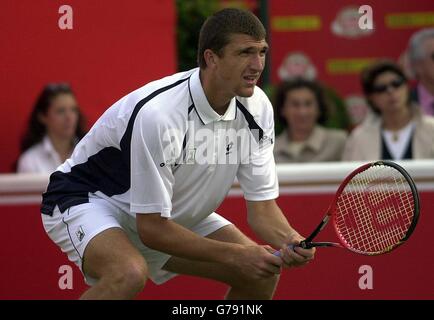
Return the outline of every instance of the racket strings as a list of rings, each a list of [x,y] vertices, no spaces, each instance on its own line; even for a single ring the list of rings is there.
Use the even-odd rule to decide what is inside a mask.
[[[336,208],[335,223],[339,234],[349,248],[355,251],[367,254],[378,254],[389,250],[404,238],[412,222],[414,210],[414,201],[412,191],[407,181],[399,171],[389,166],[376,165],[354,176],[345,187],[338,199]]]
[[[386,246],[386,248],[398,242],[400,238],[399,227],[400,226],[397,222],[394,213],[396,209],[392,205],[383,205],[379,211],[379,209],[375,210],[376,206],[383,203],[384,204],[384,200],[381,196],[387,197],[390,199],[396,199],[395,192],[381,190],[379,191],[370,193],[370,199],[365,200],[372,204],[368,206],[371,211],[371,215],[372,219],[377,219],[377,225],[372,224],[373,227],[384,226],[388,227],[383,228],[382,232],[373,232],[378,231],[371,228],[367,230],[367,237],[365,241],[365,250],[379,251],[383,249],[380,245]],[[369,215],[364,215],[364,225],[369,224],[370,221],[368,219]],[[374,248],[369,248],[369,245],[373,246],[376,244]],[[402,192],[397,195],[401,196]],[[378,237],[378,241],[374,240]],[[395,224],[393,224],[395,219]]]

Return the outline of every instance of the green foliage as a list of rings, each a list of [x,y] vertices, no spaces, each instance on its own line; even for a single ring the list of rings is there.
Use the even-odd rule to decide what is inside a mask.
[[[197,56],[196,58],[199,32],[202,25],[206,18],[218,10],[219,6],[219,0],[176,0],[176,5],[178,13],[177,32],[178,54],[178,71],[185,71],[195,67],[197,67]]]

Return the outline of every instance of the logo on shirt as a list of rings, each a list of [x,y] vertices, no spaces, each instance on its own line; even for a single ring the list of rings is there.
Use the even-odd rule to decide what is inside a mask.
[[[77,233],[75,233],[77,237],[80,242],[82,241],[85,235],[84,231],[82,227],[83,226],[79,226],[79,227],[76,232]]]
[[[269,136],[264,134],[260,142],[260,144],[262,147],[267,145],[275,143],[274,142],[274,141],[272,136]]]
[[[231,152],[231,150],[234,144],[235,143],[231,142],[227,145],[226,150],[226,155],[229,155]]]
[[[188,148],[186,154],[186,161],[185,159],[186,164],[194,164],[195,162],[196,152],[196,148]]]

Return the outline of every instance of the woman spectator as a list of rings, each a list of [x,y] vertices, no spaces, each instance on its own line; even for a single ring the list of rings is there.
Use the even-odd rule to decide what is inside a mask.
[[[341,158],[346,138],[346,132],[342,130],[332,129],[327,129],[322,126],[325,122],[327,118],[326,113],[327,108],[324,99],[324,95],[320,85],[313,81],[298,78],[281,84],[277,91],[275,104],[276,110],[276,115],[285,128],[283,132],[277,137],[274,152],[276,162],[308,162],[331,161],[339,161]]]
[[[17,172],[22,173],[51,173],[70,156],[77,142],[84,136],[85,132],[83,128],[83,118],[80,112],[75,96],[68,84],[49,84],[43,90],[36,102],[30,117],[27,130],[21,142],[21,154],[18,160]]]
[[[434,158],[434,118],[422,115],[418,106],[412,105],[410,101],[408,81],[402,69],[393,61],[381,60],[368,67],[361,73],[361,82],[365,96],[372,111],[361,124],[352,133],[346,144],[343,160],[358,160],[362,161],[369,160],[388,159],[392,160]]]

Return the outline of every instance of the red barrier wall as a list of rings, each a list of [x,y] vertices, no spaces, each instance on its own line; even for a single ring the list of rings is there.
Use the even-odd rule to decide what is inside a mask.
[[[23,133],[34,102],[45,84],[49,82],[63,81],[71,84],[89,124],[93,124],[98,117],[113,103],[122,96],[150,81],[176,71],[175,46],[175,11],[174,2],[170,0],[150,1],[135,0],[123,1],[108,0],[102,1],[87,1],[71,0],[66,3],[73,9],[73,30],[61,30],[58,25],[58,20],[63,14],[58,14],[59,8],[66,2],[55,0],[2,0],[0,14],[0,89],[0,143],[1,149],[0,172],[10,172],[12,164],[18,155],[20,137]]]
[[[434,192],[426,192],[421,194],[422,211],[420,221],[410,241],[390,254],[373,257],[360,256],[344,250],[326,248],[318,249],[316,260],[306,267],[284,271],[276,295],[277,299],[433,299],[434,278],[431,273],[434,268],[434,252],[429,246],[432,241],[432,227],[434,223]],[[48,238],[43,231],[37,206],[2,206],[0,210],[4,222],[0,238],[0,299],[75,299],[86,288],[79,270],[73,264],[74,290],[59,290],[58,283],[60,276],[58,270],[61,265],[68,264],[68,260]],[[220,299],[225,293],[225,286],[217,282],[184,276],[180,276],[158,287],[149,281],[140,298],[145,299]],[[277,202],[287,214],[292,224],[302,233],[307,234],[317,225],[332,198],[332,195],[301,195],[297,196],[282,196]],[[234,222],[244,231],[248,231],[245,219],[245,206],[242,198],[228,198],[218,211]],[[357,284],[361,275],[358,271],[361,265],[370,265],[373,270],[373,290],[361,290]],[[327,229],[321,234],[322,240],[333,240],[334,235],[331,227]]]

